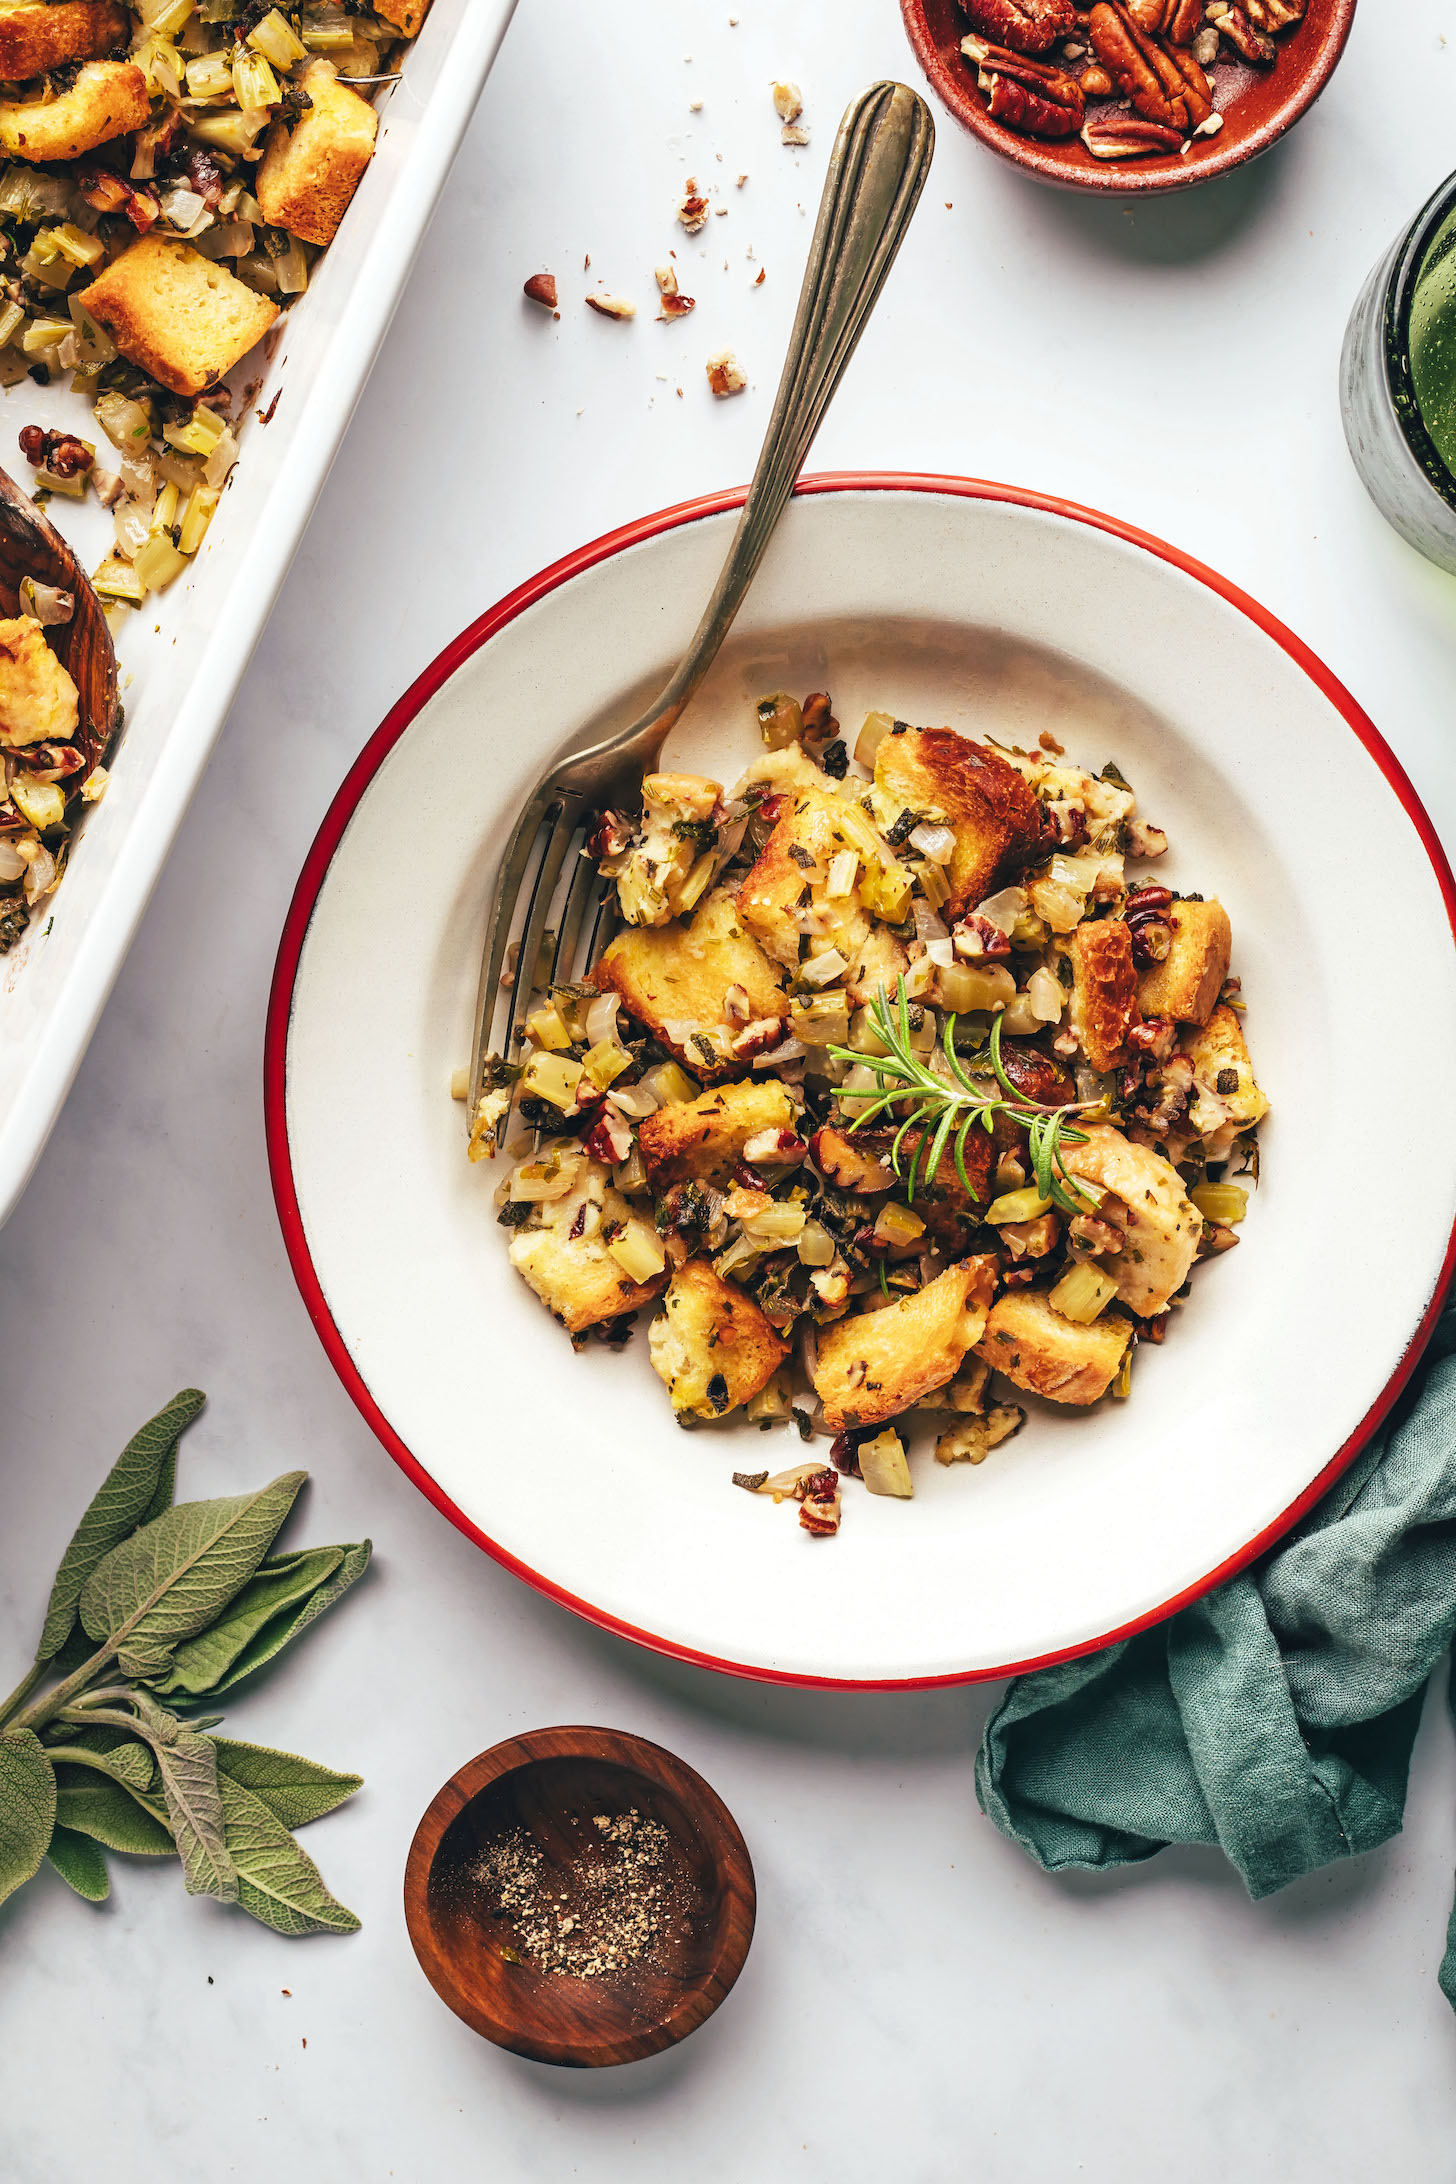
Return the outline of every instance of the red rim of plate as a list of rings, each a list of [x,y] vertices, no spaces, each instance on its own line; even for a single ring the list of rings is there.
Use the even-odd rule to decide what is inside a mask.
[[[396,1433],[375,1402],[333,1319],[307,1245],[295,1187],[286,1124],[287,1041],[296,976],[313,910],[344,830],[386,756],[435,694],[468,658],[523,611],[585,571],[640,542],[697,520],[741,508],[746,490],[739,488],[710,494],[643,517],[591,542],[535,575],[488,610],[448,645],[399,700],[366,744],[339,789],[308,853],[285,921],[269,999],[264,1048],[264,1112],[270,1174],[285,1245],[300,1294],[329,1360],[367,1424],[408,1478],[460,1531],[516,1577],[593,1624],[666,1656],[741,1678],[808,1688],[872,1690],[921,1689],[995,1679],[1078,1658],[1130,1637],[1165,1619],[1248,1566],[1314,1506],[1381,1424],[1406,1385],[1430,1337],[1456,1260],[1456,1227],[1448,1243],[1440,1278],[1414,1333],[1378,1400],[1309,1486],[1248,1544],[1166,1602],[1120,1627],[1041,1657],[932,1676],[873,1679],[811,1675],[726,1660],[641,1629],[570,1593],[493,1541],[450,1499]],[[1150,553],[1206,586],[1251,620],[1287,654],[1337,709],[1380,769],[1410,820],[1432,864],[1456,944],[1456,881],[1429,817],[1401,765],[1362,708],[1317,656],[1259,603],[1194,558],[1132,525],[1057,497],[993,482],[932,474],[823,473],[799,481],[796,495],[875,491],[940,494],[1016,505],[1080,523]]]

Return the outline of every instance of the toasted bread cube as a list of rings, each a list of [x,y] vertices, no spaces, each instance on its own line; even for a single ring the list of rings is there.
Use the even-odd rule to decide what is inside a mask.
[[[112,0],[58,0],[58,4],[46,4],[46,0],[32,0],[32,4],[11,5],[0,12],[0,81],[15,83],[45,75],[74,63],[106,56],[128,39],[131,25],[126,12]]]
[[[1074,929],[1068,949],[1073,975],[1069,1023],[1092,1070],[1108,1072],[1126,1060],[1128,1032],[1140,1021],[1137,974],[1129,928],[1119,917],[1085,921]]]
[[[139,239],[78,297],[88,313],[106,327],[122,353],[172,392],[194,397],[210,388],[263,337],[278,315],[278,305],[258,295],[222,267],[184,244],[152,235]]]
[[[1083,1406],[1099,1401],[1119,1371],[1132,1334],[1131,1321],[1107,1312],[1088,1325],[1067,1320],[1052,1308],[1044,1291],[1019,1288],[1005,1292],[992,1307],[977,1352],[990,1366],[1024,1390],[1061,1403]]]
[[[1183,1032],[1181,1044],[1194,1066],[1194,1094],[1189,1107],[1189,1123],[1199,1135],[1210,1135],[1231,1121],[1241,1129],[1257,1124],[1268,1111],[1269,1103],[1255,1081],[1247,1045],[1237,1013],[1226,1004],[1217,1005],[1203,1027]]]
[[[984,1255],[961,1260],[919,1291],[888,1307],[835,1322],[819,1331],[814,1386],[824,1405],[824,1422],[837,1431],[849,1426],[878,1424],[905,1411],[930,1392],[954,1378],[966,1354],[982,1335],[997,1273],[995,1256]]]
[[[577,1335],[591,1326],[640,1309],[661,1293],[667,1273],[643,1285],[632,1281],[609,1251],[605,1230],[633,1217],[627,1201],[606,1182],[607,1170],[601,1163],[587,1162],[583,1176],[570,1194],[541,1208],[545,1226],[516,1230],[509,1244],[509,1259],[540,1299],[568,1331]],[[582,1213],[591,1232],[575,1236],[570,1233]]]
[[[1131,1142],[1109,1124],[1077,1124],[1086,1141],[1075,1145],[1062,1140],[1062,1154],[1068,1173],[1099,1188],[1105,1194],[1098,1218],[1125,1232],[1126,1246],[1116,1254],[1097,1255],[1096,1268],[1117,1284],[1119,1299],[1141,1318],[1160,1315],[1187,1278],[1202,1234],[1202,1218],[1187,1196],[1177,1169],[1151,1148]]]
[[[712,835],[703,836],[722,795],[720,784],[705,776],[658,772],[643,778],[641,840],[631,851],[616,881],[622,914],[631,925],[661,926],[698,902],[713,874],[716,858]]]
[[[724,998],[735,985],[747,996],[748,1022],[785,1019],[789,1004],[780,982],[782,975],[740,923],[732,893],[719,889],[706,897],[689,924],[625,929],[607,947],[591,975],[599,989],[616,991],[627,1012],[699,1079],[713,1084],[745,1073],[751,1064],[733,1053],[732,1040],[744,1031],[744,1022],[728,1016]],[[699,1026],[720,1059],[711,1063],[700,1048],[668,1033],[667,1024]]]
[[[313,105],[291,130],[281,121],[272,125],[254,191],[266,221],[304,240],[322,246],[332,241],[373,153],[378,126],[377,112],[355,90],[339,82],[334,64],[320,57],[303,72],[302,86]]]
[[[779,1368],[789,1349],[751,1298],[736,1286],[722,1279],[706,1259],[688,1259],[673,1275],[663,1311],[649,1330],[650,1363],[666,1385],[675,1414],[710,1419],[719,1417],[760,1393]]]
[[[690,1102],[670,1102],[643,1119],[639,1131],[639,1147],[651,1190],[661,1192],[678,1182],[692,1180],[716,1184],[727,1182],[742,1157],[745,1144],[762,1129],[795,1132],[795,1109],[784,1086],[774,1079],[756,1079],[711,1089]]]
[[[830,861],[843,844],[836,825],[841,800],[815,788],[788,792],[773,831],[738,892],[739,917],[774,960],[795,968],[800,959],[801,913],[813,906],[819,914],[814,953],[837,947],[853,965],[870,929],[870,921],[854,895],[828,900],[822,895]]]
[[[0,747],[13,749],[46,741],[67,742],[75,735],[79,721],[78,688],[63,663],[46,643],[41,624],[28,616],[0,621]]]
[[[133,62],[103,60],[84,63],[74,84],[46,103],[0,103],[0,150],[30,163],[66,161],[145,126],[151,115],[146,76]]]
[[[1176,900],[1164,914],[1173,934],[1168,956],[1141,973],[1137,999],[1144,1018],[1167,1017],[1181,1023],[1207,1024],[1227,976],[1231,954],[1231,925],[1226,911],[1216,899],[1204,902]]]
[[[413,38],[421,27],[428,12],[430,0],[373,0],[374,13],[406,37]]]
[[[1020,871],[1041,845],[1044,821],[1041,804],[1021,774],[997,753],[951,731],[896,727],[881,740],[875,759],[876,786],[904,807],[939,813],[956,834],[956,846],[946,872],[951,888],[951,901],[940,913],[949,923]]]
[[[850,956],[850,969],[845,975],[845,984],[853,1007],[871,1006],[882,986],[889,999],[893,1000],[897,992],[899,976],[909,967],[909,953],[904,943],[882,923],[871,924],[857,948]]]

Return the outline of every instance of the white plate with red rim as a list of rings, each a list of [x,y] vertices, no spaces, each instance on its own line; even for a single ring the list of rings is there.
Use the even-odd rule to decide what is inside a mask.
[[[545,757],[584,731],[632,718],[674,665],[720,564],[741,496],[727,493],[643,519],[543,572],[467,629],[389,715],[348,776],[308,857],[283,936],[268,1026],[265,1099],[275,1192],[293,1268],[328,1355],[387,1450],[445,1514],[505,1566],[589,1619],[669,1654],[749,1676],[811,1684],[906,1686],[990,1676],[1075,1655],[1151,1623],[1246,1563],[1316,1500],[1379,1423],[1421,1353],[1456,1253],[1456,1145],[1401,1104],[1373,1102],[1347,996],[1369,952],[1368,893],[1379,890],[1382,930],[1400,935],[1402,987],[1421,996],[1423,1081],[1456,1077],[1456,887],[1413,788],[1363,712],[1315,657],[1255,603],[1174,549],[1105,517],[1033,494],[962,479],[869,475],[806,480],[784,520],[730,641],[667,755],[730,783],[756,747],[751,701],[766,690],[827,688],[851,730],[867,710],[1030,745],[1043,727],[1094,768],[1114,758],[1173,845],[1157,875],[1228,906],[1256,1073],[1274,1106],[1262,1132],[1263,1175],[1236,1251],[1200,1269],[1163,1346],[1138,1350],[1130,1399],[1080,1411],[1035,1406],[1022,1433],[977,1467],[936,1465],[930,1417],[912,1443],[913,1501],[880,1500],[847,1482],[839,1537],[809,1538],[793,1508],[734,1490],[730,1473],[801,1460],[793,1428],[677,1428],[639,1332],[620,1356],[593,1344],[579,1354],[507,1263],[491,1164],[469,1165],[450,1072],[464,1062],[493,867],[510,822]]]

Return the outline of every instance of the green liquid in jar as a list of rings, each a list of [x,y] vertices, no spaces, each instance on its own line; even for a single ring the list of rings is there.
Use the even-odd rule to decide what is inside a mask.
[[[1447,218],[1431,243],[1413,289],[1408,334],[1411,380],[1422,423],[1448,471],[1456,478],[1456,216]]]

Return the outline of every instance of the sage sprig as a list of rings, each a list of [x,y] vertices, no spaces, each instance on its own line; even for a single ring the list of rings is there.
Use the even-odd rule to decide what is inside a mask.
[[[292,1830],[331,1811],[361,1786],[361,1780],[297,1756],[211,1734],[223,1716],[192,1711],[232,1690],[272,1661],[357,1581],[370,1560],[370,1542],[270,1553],[307,1475],[291,1471],[253,1493],[182,1504],[173,1502],[179,1441],[206,1401],[199,1390],[183,1390],[129,1441],[80,1521],[57,1571],[33,1664],[0,1709],[0,1902],[49,1863],[78,1895],[97,1903],[110,1893],[105,1852],[179,1857],[186,1890],[237,1905],[283,1934],[355,1931],[359,1920],[332,1896]]]
[[[930,1187],[949,1148],[962,1187],[973,1202],[979,1201],[966,1169],[965,1152],[969,1131],[978,1126],[990,1133],[1001,1115],[1028,1133],[1028,1152],[1040,1196],[1073,1215],[1095,1207],[1100,1200],[1066,1169],[1062,1146],[1086,1142],[1074,1119],[1099,1104],[1094,1102],[1046,1106],[1025,1097],[1007,1074],[1000,1051],[1001,1017],[993,1016],[987,1045],[965,1058],[955,1048],[956,1014],[948,1013],[939,1047],[925,1060],[913,1049],[906,982],[900,975],[894,1009],[882,984],[870,1008],[871,1023],[884,1051],[878,1056],[835,1045],[826,1050],[833,1059],[867,1069],[877,1079],[874,1093],[836,1092],[836,1098],[859,1103],[851,1132],[888,1114],[898,1123],[890,1154],[892,1168],[912,1203],[918,1184]],[[912,1130],[918,1131],[907,1171],[902,1165],[903,1142]],[[938,1051],[945,1074],[933,1066]],[[990,1090],[988,1075],[1000,1089]]]

